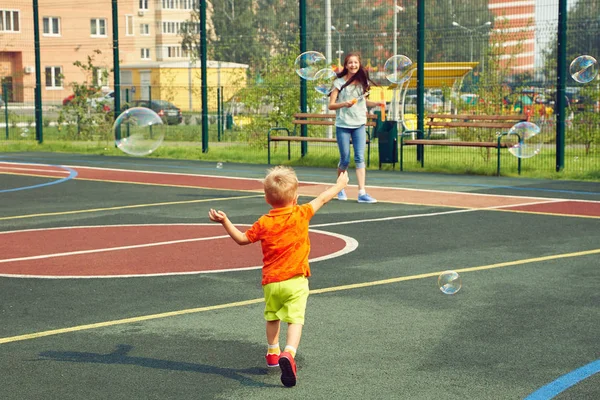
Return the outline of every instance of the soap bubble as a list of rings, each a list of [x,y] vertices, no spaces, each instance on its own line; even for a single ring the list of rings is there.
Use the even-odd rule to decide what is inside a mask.
[[[314,51],[308,51],[299,55],[296,59],[294,65],[297,74],[302,78],[308,80],[314,80],[317,72],[323,69],[327,66],[327,62],[325,56],[321,53]]]
[[[113,126],[116,147],[128,154],[136,156],[143,156],[148,155],[155,151],[162,143],[164,139],[166,129],[160,116],[155,112],[149,108],[135,107],[126,110],[117,118]]]
[[[401,55],[396,55],[389,58],[386,62],[384,66],[385,75],[388,80],[392,83],[399,84],[403,83],[409,79],[411,75],[412,62],[407,56]]]
[[[437,284],[440,290],[445,294],[455,294],[461,289],[462,285],[462,280],[460,276],[457,272],[450,270],[442,272],[439,276]]]
[[[593,57],[588,55],[583,55],[576,58],[571,62],[570,67],[570,71],[572,78],[576,81],[580,83],[588,83],[595,79],[598,73],[598,64],[597,60]]]

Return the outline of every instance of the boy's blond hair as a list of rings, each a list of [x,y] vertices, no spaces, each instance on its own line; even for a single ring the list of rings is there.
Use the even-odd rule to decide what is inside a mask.
[[[269,204],[274,207],[281,207],[291,204],[295,200],[297,195],[298,181],[295,171],[292,168],[284,166],[277,166],[267,171],[267,175],[263,182],[266,199]]]

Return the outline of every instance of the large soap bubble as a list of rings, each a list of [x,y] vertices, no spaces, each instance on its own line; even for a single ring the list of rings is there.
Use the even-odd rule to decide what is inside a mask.
[[[116,147],[128,154],[136,156],[143,156],[148,155],[155,151],[162,143],[164,139],[166,129],[161,118],[157,113],[150,109],[141,107],[136,107],[125,110],[116,120],[113,126]]]
[[[571,62],[570,67],[570,73],[572,78],[576,81],[580,83],[588,83],[595,79],[598,73],[599,68],[597,60],[593,57],[588,55],[583,55],[576,58]]]
[[[333,83],[337,77],[337,74],[330,68],[326,68],[319,71],[315,74],[315,80],[314,78],[315,86],[315,90],[320,93],[326,96],[333,90]]]
[[[508,149],[511,154],[518,158],[529,158],[538,154],[541,150],[543,142],[540,133],[540,129],[536,124],[529,122],[519,122],[510,129],[508,133],[508,140],[514,139],[518,140],[514,144],[509,145]]]
[[[314,80],[317,72],[323,69],[327,66],[327,62],[325,57],[323,54],[316,51],[308,51],[299,55],[296,59],[294,65],[296,73],[302,78],[308,80]]]
[[[385,76],[390,82],[395,84],[399,84],[403,83],[410,78],[411,74],[412,61],[408,57],[404,55],[394,55],[388,59],[384,65]]]

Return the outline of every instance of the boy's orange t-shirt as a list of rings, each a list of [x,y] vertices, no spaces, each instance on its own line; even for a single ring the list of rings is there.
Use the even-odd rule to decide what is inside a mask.
[[[263,254],[262,285],[287,280],[298,275],[310,276],[310,270],[308,260],[310,250],[309,229],[310,219],[315,215],[314,210],[310,204],[305,204],[281,208],[271,209],[269,213],[259,218],[245,234],[250,242],[255,242],[260,240]]]

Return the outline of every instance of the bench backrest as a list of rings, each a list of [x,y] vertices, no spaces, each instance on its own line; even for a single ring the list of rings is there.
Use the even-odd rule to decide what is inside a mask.
[[[335,125],[336,114],[324,114],[302,113],[296,113],[292,122],[295,125],[322,125],[331,126]],[[367,114],[367,121],[366,126],[375,127],[378,117],[376,114]]]
[[[504,115],[493,115],[471,114],[429,114],[425,123],[426,126],[430,127],[463,128],[484,128],[509,129],[519,122],[527,121],[529,118],[526,114]]]
[[[489,115],[455,114],[429,114],[425,123],[426,126],[433,127],[462,127],[485,128],[490,128],[509,129],[519,122],[528,121],[528,116],[524,114],[510,115]]]

